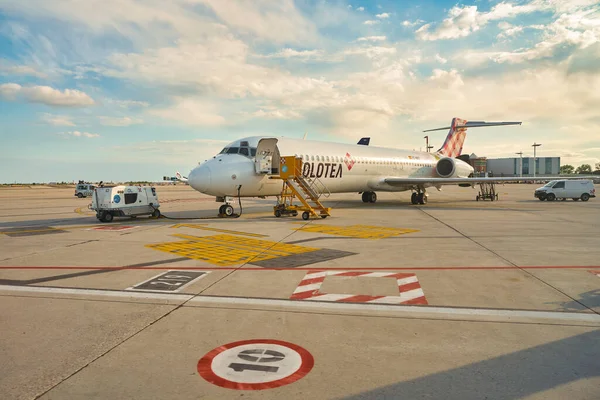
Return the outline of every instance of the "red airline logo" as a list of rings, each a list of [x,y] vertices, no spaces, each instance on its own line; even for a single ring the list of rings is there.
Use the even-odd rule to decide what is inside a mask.
[[[348,153],[346,153],[346,158],[344,159],[344,163],[345,163],[349,171],[350,170],[351,170],[355,162],[351,157],[352,156]]]

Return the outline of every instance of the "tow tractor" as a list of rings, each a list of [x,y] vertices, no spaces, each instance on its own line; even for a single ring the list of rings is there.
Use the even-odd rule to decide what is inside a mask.
[[[155,188],[150,186],[121,186],[101,187],[95,188],[93,193],[92,202],[89,207],[92,210],[96,211],[96,218],[102,222],[111,222],[114,217],[129,217],[134,218],[140,215],[150,215],[155,218],[160,217],[159,204],[157,193]]]

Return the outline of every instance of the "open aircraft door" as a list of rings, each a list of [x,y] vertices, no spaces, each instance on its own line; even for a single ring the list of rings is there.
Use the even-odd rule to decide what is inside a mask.
[[[279,174],[280,154],[277,145],[278,139],[273,138],[260,139],[257,147],[255,163],[255,170],[257,174],[277,175]]]

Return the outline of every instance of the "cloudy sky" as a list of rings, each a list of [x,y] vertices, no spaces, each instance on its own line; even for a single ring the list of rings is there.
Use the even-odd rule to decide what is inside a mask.
[[[563,165],[600,162],[600,6],[597,0],[545,0],[456,2],[425,0],[338,1],[310,0],[0,0],[0,182],[26,181],[159,179],[178,170],[185,173],[238,137],[263,134],[307,138],[354,143],[362,136],[372,136],[371,145],[416,149],[424,147],[423,130],[447,125],[454,116],[470,120],[523,121],[523,126],[470,130],[463,151],[491,157],[512,157],[518,150],[531,155],[533,141],[544,144],[537,150],[540,156],[561,156]],[[432,144],[439,147],[446,132],[430,133]]]

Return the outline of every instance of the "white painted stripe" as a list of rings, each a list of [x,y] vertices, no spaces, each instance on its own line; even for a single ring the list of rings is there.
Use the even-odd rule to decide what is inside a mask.
[[[293,294],[302,293],[309,291],[313,291],[318,289],[322,286],[322,282],[318,282],[320,283],[316,283],[302,286],[298,286],[294,292],[293,293]]]
[[[414,299],[408,299],[398,296],[387,296],[382,298],[374,300],[367,301],[366,303],[375,303],[394,304],[401,304]]]
[[[399,315],[406,314],[417,314],[425,316],[468,317],[495,317],[502,320],[518,318],[554,320],[569,322],[588,322],[600,325],[600,315],[593,313],[580,313],[562,312],[495,309],[450,308],[427,306],[411,306],[359,303],[318,302],[299,300],[263,299],[249,298],[212,297],[197,296],[185,304],[189,305],[194,304],[231,304],[243,306],[270,306],[321,311],[327,309],[335,311],[350,311],[354,310],[371,312],[376,311],[392,312]]]
[[[369,303],[375,303],[396,304],[401,304],[424,296],[420,295],[422,296],[413,296],[409,297],[399,296],[387,296],[380,299],[373,300],[366,302]]]
[[[246,298],[240,298],[209,296],[196,296],[177,294],[167,294],[115,291],[108,291],[88,289],[72,289],[20,286],[0,285],[0,291],[22,293],[49,293],[79,295],[94,295],[106,297],[112,297],[142,299],[172,299],[182,301],[188,301],[185,305],[193,305],[230,304],[244,306],[271,306],[321,311],[327,309],[345,311],[357,310],[370,312],[379,311],[391,312],[398,315],[409,314],[455,317],[496,317],[504,320],[518,318],[554,320],[569,322],[588,322],[600,325],[600,315],[593,313],[584,313],[495,309],[448,308],[429,306],[410,306],[358,303],[320,302],[316,302],[297,300]]]
[[[365,277],[387,277],[391,275],[394,275],[395,273],[376,272],[375,272],[373,272],[366,274]]]
[[[424,292],[420,287],[419,289],[415,289],[405,292],[400,293],[400,297],[405,300],[410,300],[418,297],[422,297],[424,296]]]
[[[341,300],[352,297],[356,296],[355,295],[343,294],[321,294],[323,295],[319,295],[305,299],[303,300],[310,300],[315,301],[313,300],[322,301],[333,301],[333,302]]]
[[[182,301],[187,301],[194,297],[193,295],[150,293],[141,292],[101,290],[87,289],[54,288],[48,287],[15,286],[7,285],[0,285],[0,291],[28,293],[46,293],[68,295],[84,295],[91,296],[114,297],[136,299],[164,299]]]
[[[418,278],[416,276],[412,276],[410,277],[409,277],[397,279],[398,286],[406,285],[406,284],[418,282]]]
[[[328,276],[328,271],[320,271],[322,272],[310,273],[306,274],[303,279],[304,280],[319,278]]]

